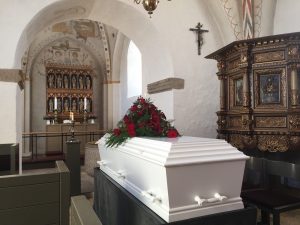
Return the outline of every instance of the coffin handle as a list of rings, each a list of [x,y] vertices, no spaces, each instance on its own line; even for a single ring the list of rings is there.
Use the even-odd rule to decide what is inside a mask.
[[[142,196],[143,196],[147,198],[153,203],[157,202],[161,203],[162,199],[155,194],[151,191],[143,191],[141,192]]]
[[[120,170],[116,172],[118,178],[123,179],[125,179],[126,178],[125,173],[124,171]]]
[[[198,206],[202,206],[204,202],[205,203],[210,203],[221,202],[225,199],[227,199],[227,197],[226,196],[222,196],[218,193],[215,193],[214,197],[213,198],[209,198],[207,199],[201,198],[197,195],[198,196],[195,196],[194,200],[197,202]]]
[[[107,164],[107,162],[103,160],[99,161],[96,162],[101,166],[106,166]]]

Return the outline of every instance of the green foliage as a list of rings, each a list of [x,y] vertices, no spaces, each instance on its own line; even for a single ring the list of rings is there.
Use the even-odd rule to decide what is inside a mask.
[[[175,128],[171,126],[170,122],[166,120],[164,113],[155,106],[153,104],[150,99],[146,99],[139,97],[128,110],[126,114],[123,119],[119,121],[116,128],[109,132],[110,136],[106,140],[106,147],[116,147],[123,143],[127,140],[132,137],[146,136],[151,137],[167,137],[174,138],[180,136]]]

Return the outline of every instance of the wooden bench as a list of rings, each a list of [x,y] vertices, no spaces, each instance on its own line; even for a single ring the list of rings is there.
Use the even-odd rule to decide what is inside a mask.
[[[17,153],[18,153],[19,145],[17,144],[0,144],[0,175],[4,175],[13,174],[16,172],[16,162],[15,158]]]
[[[262,224],[270,225],[270,214],[274,215],[273,216],[273,225],[280,225],[280,213],[291,210],[295,209],[300,208],[300,189],[294,189],[286,186],[285,184],[287,179],[291,178],[297,181],[300,181],[300,165],[281,161],[275,161],[264,159],[251,158],[246,164],[245,171],[250,170],[258,170],[261,174],[260,178],[261,182],[260,185],[255,187],[256,188],[245,189],[245,187],[242,191],[241,196],[246,204],[254,205],[261,210]],[[299,194],[292,194],[292,190],[293,191]]]
[[[69,171],[63,161],[56,161],[56,168],[53,168],[50,172],[29,173],[31,174],[16,175],[0,176],[0,225],[69,225],[70,187],[69,188],[70,182]]]

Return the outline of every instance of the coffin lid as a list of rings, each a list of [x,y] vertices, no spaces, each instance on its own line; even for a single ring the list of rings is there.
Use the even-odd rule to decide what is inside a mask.
[[[191,164],[196,164],[220,161],[246,160],[248,157],[229,144],[225,140],[183,136],[176,138],[164,138],[142,137],[135,137],[128,140],[123,144],[117,147],[109,148],[105,147],[105,140],[110,134],[106,134],[98,141],[99,147],[104,147],[108,151],[119,151],[123,153],[155,163],[166,167],[171,166]]]

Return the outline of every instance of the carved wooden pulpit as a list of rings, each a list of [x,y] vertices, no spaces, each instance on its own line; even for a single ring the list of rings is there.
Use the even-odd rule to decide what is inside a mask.
[[[224,138],[233,145],[242,150],[250,152],[255,149],[264,152],[284,152],[299,149],[300,145],[300,98],[299,100],[300,75],[299,71],[300,63],[300,33],[285,34],[238,41],[232,43],[205,57],[217,60],[217,64],[218,70],[217,75],[220,81],[220,111],[217,112],[218,118],[218,134],[220,138]]]

